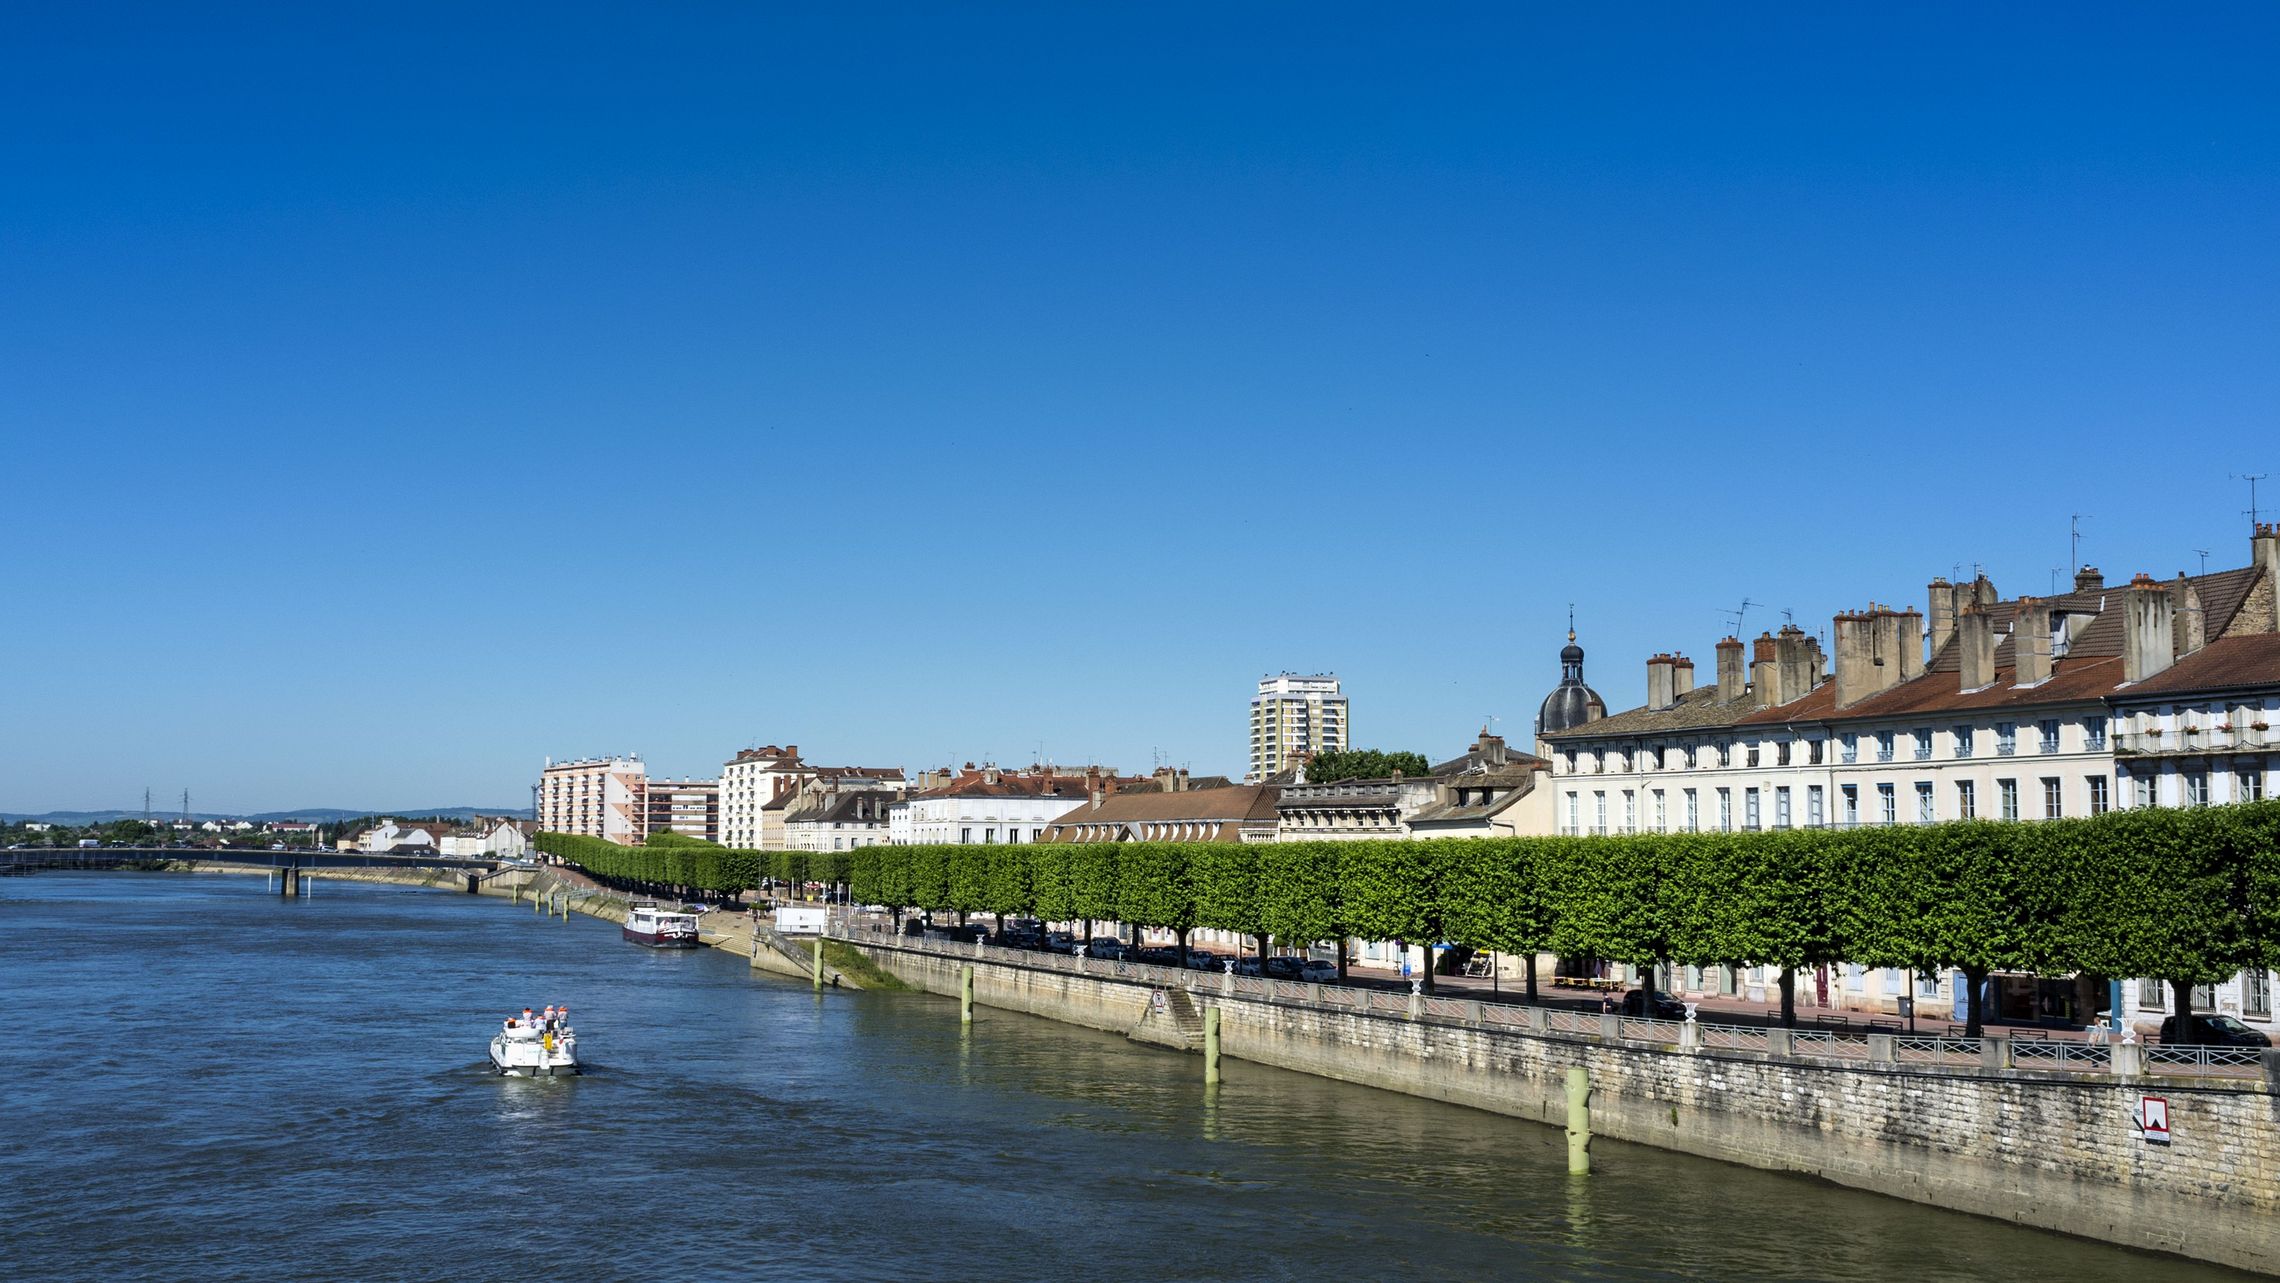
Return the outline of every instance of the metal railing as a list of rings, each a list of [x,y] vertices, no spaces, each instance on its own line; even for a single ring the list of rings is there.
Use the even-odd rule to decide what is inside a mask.
[[[2102,1040],[2009,1038],[2007,1056],[1990,1057],[1995,1038],[1945,1037],[1824,1028],[1794,1028],[1666,1020],[1555,1006],[1525,1006],[1497,999],[1403,992],[1397,989],[1293,981],[1118,960],[1099,959],[850,928],[844,921],[833,921],[829,933],[835,939],[940,956],[951,961],[979,961],[1182,990],[1201,997],[1226,996],[1345,1011],[1374,1018],[1393,1017],[1590,1041],[1606,1037],[1705,1050],[1770,1054],[1785,1041],[1790,1056],[1804,1059],[1961,1070],[1994,1067],[1997,1059],[2014,1068],[2088,1074],[2111,1073],[2115,1062],[2115,1046]],[[2148,1073],[2252,1077],[2264,1072],[2264,1048],[2144,1044],[2139,1058]]]

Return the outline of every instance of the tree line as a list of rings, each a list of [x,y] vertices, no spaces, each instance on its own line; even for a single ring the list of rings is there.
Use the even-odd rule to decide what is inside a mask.
[[[700,894],[727,897],[773,884],[843,884],[848,881],[849,852],[770,851],[729,848],[676,833],[651,834],[645,846],[625,846],[599,838],[542,831],[533,840],[538,850],[579,868],[609,885],[656,894]]]

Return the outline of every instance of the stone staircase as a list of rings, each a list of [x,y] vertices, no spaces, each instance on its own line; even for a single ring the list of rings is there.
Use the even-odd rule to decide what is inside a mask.
[[[1127,1036],[1131,1040],[1186,1051],[1200,1051],[1204,1042],[1203,1020],[1187,991],[1177,988],[1152,989],[1149,1004]]]

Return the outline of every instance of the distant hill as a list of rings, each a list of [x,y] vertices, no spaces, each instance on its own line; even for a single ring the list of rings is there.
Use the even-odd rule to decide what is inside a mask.
[[[479,815],[526,819],[535,818],[529,807],[457,807],[374,809],[306,808],[241,815],[193,812],[190,817],[193,822],[242,819],[258,823],[291,821],[325,823],[359,819],[367,816],[434,817],[467,820]],[[40,814],[0,813],[0,823],[41,822],[74,827],[144,818],[141,810],[110,810],[106,811],[54,811]],[[181,818],[180,813],[153,809],[151,819],[161,822]]]

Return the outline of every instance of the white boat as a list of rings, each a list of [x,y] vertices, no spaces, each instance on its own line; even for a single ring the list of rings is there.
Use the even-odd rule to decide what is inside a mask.
[[[691,912],[665,909],[654,903],[643,902],[631,905],[623,927],[623,938],[629,941],[660,948],[696,948],[699,944],[698,915]]]
[[[489,1056],[496,1072],[502,1075],[527,1077],[576,1075],[582,1071],[576,1056],[576,1034],[567,1021],[567,1013],[535,1018],[527,1008],[521,1018],[508,1018],[490,1044]]]

